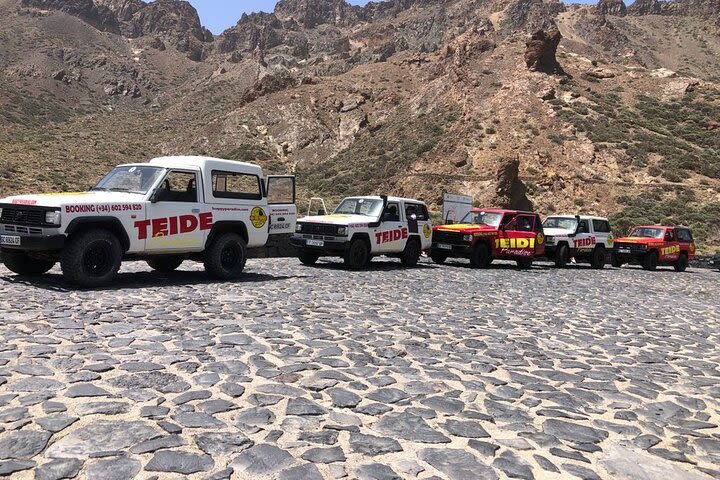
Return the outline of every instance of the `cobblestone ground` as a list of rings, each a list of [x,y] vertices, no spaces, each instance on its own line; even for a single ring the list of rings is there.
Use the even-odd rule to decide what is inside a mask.
[[[404,270],[395,261],[377,261],[371,271],[350,274],[334,263],[311,268],[289,260],[252,260],[241,283],[213,283],[191,262],[174,275],[153,274],[141,263],[126,264],[114,288],[98,291],[67,291],[56,270],[31,284],[0,269],[0,474],[20,479],[227,478],[296,480],[322,478],[383,479],[405,478],[478,479],[720,479],[720,303],[717,292],[718,272],[695,270],[685,272],[574,268],[562,271],[541,266],[525,272],[503,264],[480,272],[461,263]]]

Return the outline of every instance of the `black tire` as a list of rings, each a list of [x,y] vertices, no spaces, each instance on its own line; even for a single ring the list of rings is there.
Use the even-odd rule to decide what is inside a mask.
[[[610,262],[613,267],[618,268],[622,267],[623,263],[617,255],[613,253],[611,256]]]
[[[109,285],[115,280],[122,261],[123,250],[119,240],[112,232],[104,229],[93,229],[81,232],[71,237],[61,255],[61,266],[64,277],[69,281],[82,287],[91,288]]]
[[[490,256],[490,252],[487,245],[479,241],[474,248],[471,254],[470,259],[471,266],[474,268],[486,268],[489,264],[491,260]]]
[[[687,269],[688,265],[688,258],[686,254],[685,253],[681,253],[677,261],[675,262],[674,267],[675,271],[679,272],[683,272]]]
[[[529,269],[532,267],[533,263],[533,258],[522,258],[516,260],[517,266],[522,269]]]
[[[430,257],[434,263],[439,264],[444,264],[448,258],[448,255],[439,252],[433,251],[431,251],[430,256]]]
[[[300,251],[298,254],[298,258],[302,264],[310,266],[315,264],[319,260],[320,254],[308,251]]]
[[[412,267],[416,266],[419,261],[421,254],[421,246],[419,241],[414,238],[410,238],[407,242],[405,248],[400,257],[402,265],[406,267]]]
[[[225,233],[218,236],[205,251],[204,258],[204,266],[206,271],[210,277],[221,280],[232,280],[237,278],[243,273],[247,258],[247,250],[246,243],[241,236],[235,233]]]
[[[177,269],[184,261],[184,257],[177,255],[170,256],[158,256],[146,259],[146,262],[152,269],[159,272],[168,273],[173,271]]]
[[[35,259],[30,257],[25,253],[21,251],[14,251],[2,250],[0,253],[0,259],[10,271],[20,275],[40,275],[45,273],[51,269],[56,263],[52,261]]]
[[[367,266],[371,259],[369,247],[366,241],[360,238],[354,238],[351,242],[350,246],[344,256],[344,262],[346,267],[352,270],[361,270]]]
[[[565,268],[569,260],[569,248],[566,244],[561,244],[557,250],[555,256],[555,266],[558,268]]]
[[[606,263],[607,255],[606,251],[603,246],[599,246],[594,249],[590,262],[593,269],[604,269]]]
[[[644,255],[642,262],[642,268],[649,271],[653,271],[656,270],[658,263],[658,256],[657,252],[653,251]]]

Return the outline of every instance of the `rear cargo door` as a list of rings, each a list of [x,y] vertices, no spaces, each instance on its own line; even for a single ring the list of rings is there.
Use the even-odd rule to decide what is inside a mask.
[[[266,182],[266,188],[268,204],[269,234],[285,234],[294,233],[297,219],[297,208],[295,204],[295,176],[268,176]]]

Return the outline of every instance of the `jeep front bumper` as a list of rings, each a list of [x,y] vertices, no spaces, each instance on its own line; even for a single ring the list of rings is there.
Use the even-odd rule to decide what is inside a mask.
[[[331,255],[334,254],[344,254],[349,249],[350,243],[348,240],[337,238],[333,238],[332,240],[325,238],[323,239],[309,238],[298,236],[293,236],[290,240],[291,245],[300,250],[314,252],[322,254],[323,253]]]
[[[63,249],[65,242],[65,235],[60,234],[50,235],[43,235],[11,234],[0,233],[0,248],[27,251],[55,251]]]
[[[461,257],[469,256],[472,252],[473,248],[471,244],[452,244],[440,242],[433,242],[430,249],[431,253],[435,253],[444,254],[450,256],[463,256]]]

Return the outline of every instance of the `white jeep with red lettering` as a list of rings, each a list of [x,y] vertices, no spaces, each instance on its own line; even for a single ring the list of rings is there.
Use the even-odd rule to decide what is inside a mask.
[[[604,268],[609,254],[613,248],[614,239],[608,219],[603,217],[572,215],[555,215],[547,218],[543,223],[543,229],[545,237],[545,256],[554,261],[557,267],[563,268],[572,260],[589,263],[593,268],[600,269]]]
[[[143,259],[155,270],[166,272],[174,270],[186,259],[202,261],[211,277],[228,280],[238,277],[244,269],[248,248],[265,246],[269,235],[294,232],[297,213],[295,203],[295,179],[291,176],[263,176],[261,167],[253,164],[205,157],[176,156],[155,159],[145,163],[127,164],[116,167],[88,192],[13,196],[0,200],[0,259],[9,270],[22,275],[36,275],[48,272],[59,260],[64,276],[71,282],[86,287],[108,285],[116,276],[122,260]]]
[[[400,258],[403,266],[413,266],[417,264],[422,252],[431,246],[432,226],[426,204],[422,201],[403,198],[381,196],[345,197],[331,215],[308,216],[298,220],[295,234],[290,241],[298,250],[299,259],[303,264],[312,265],[322,256],[338,256],[343,258],[346,266],[352,269],[360,269],[368,265],[373,257],[382,255]]]

